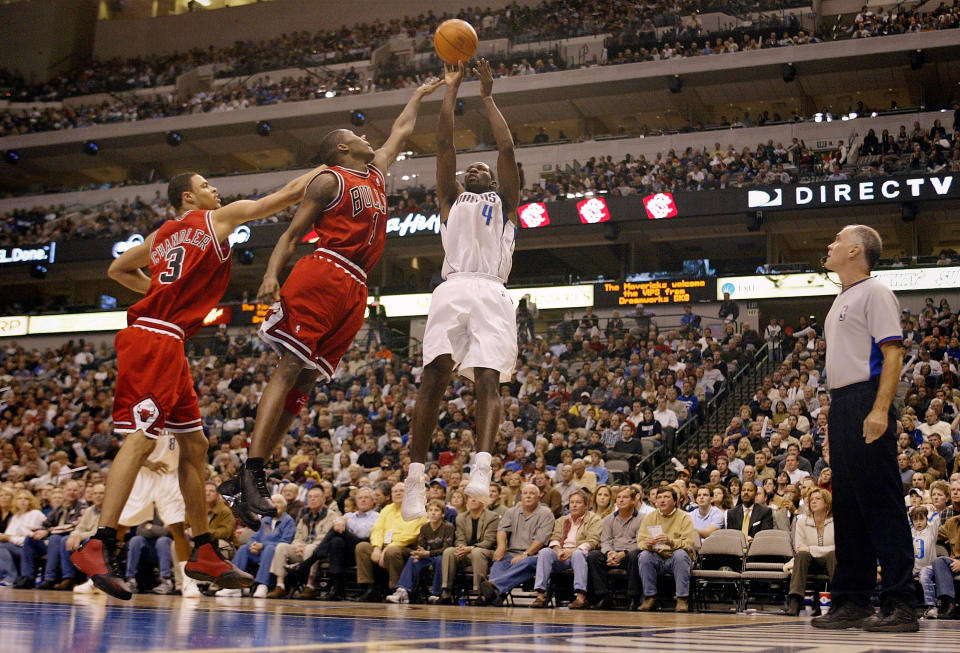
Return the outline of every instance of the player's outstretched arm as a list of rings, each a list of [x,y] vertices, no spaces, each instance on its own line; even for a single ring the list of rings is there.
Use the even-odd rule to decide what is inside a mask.
[[[437,129],[437,193],[441,219],[445,220],[453,203],[463,190],[456,179],[456,154],[454,142],[454,113],[457,95],[464,73],[464,64],[460,63],[456,66],[445,65],[444,80],[446,91],[441,106]]]
[[[485,59],[481,59],[479,64],[474,70],[481,82],[481,96],[497,145],[499,154],[498,163],[499,191],[504,203],[504,213],[516,224],[515,214],[519,204],[520,184],[520,177],[515,155],[513,138],[508,125],[495,103],[492,95],[493,77],[489,62]]]
[[[393,163],[405,144],[406,140],[412,133],[415,125],[422,100],[443,85],[443,80],[431,78],[415,90],[412,97],[394,123],[389,136],[381,148],[376,151],[375,156],[372,162],[381,172],[385,172]]]
[[[339,182],[334,174],[321,174],[308,186],[303,194],[303,200],[288,227],[278,240],[272,252],[257,296],[261,302],[272,303],[279,300],[279,276],[294,253],[297,246],[310,229],[314,221],[331,202],[339,190]]]
[[[128,288],[141,294],[146,294],[149,288],[151,279],[148,275],[144,273],[143,268],[148,267],[150,262],[150,253],[156,232],[152,232],[141,244],[127,250],[111,263],[108,270],[108,276],[115,281]]]
[[[292,180],[279,190],[256,200],[239,200],[213,211],[212,218],[214,228],[218,242],[223,241],[238,225],[251,221],[268,217],[281,210],[300,201],[308,184],[318,174],[328,167],[323,165]]]

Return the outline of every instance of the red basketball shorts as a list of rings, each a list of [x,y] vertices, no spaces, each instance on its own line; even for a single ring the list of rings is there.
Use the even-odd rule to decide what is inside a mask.
[[[150,437],[158,437],[164,428],[173,433],[185,433],[201,429],[201,417],[196,393],[181,339],[165,330],[161,332],[151,327],[128,326],[115,336],[115,348],[118,359],[118,370],[113,411],[115,431],[119,433],[131,433],[141,429]]]
[[[323,249],[298,260],[282,287],[280,302],[271,307],[259,331],[261,337],[279,351],[286,350],[300,358],[307,367],[319,370],[323,378],[330,379],[363,324],[366,310],[367,292],[363,271],[352,263]]]

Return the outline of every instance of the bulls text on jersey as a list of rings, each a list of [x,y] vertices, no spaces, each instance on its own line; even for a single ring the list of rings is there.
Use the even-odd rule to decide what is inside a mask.
[[[355,217],[366,208],[374,208],[377,212],[386,213],[387,209],[387,199],[385,193],[365,185],[359,185],[351,188],[350,192],[353,216]]]
[[[202,229],[197,229],[189,227],[176,231],[159,243],[155,243],[151,253],[151,263],[157,264],[168,255],[168,253],[177,247],[188,244],[193,245],[204,252],[213,240],[212,236]]]

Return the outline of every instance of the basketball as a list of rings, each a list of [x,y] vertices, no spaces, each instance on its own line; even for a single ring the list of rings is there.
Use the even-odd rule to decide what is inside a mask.
[[[434,45],[437,55],[445,62],[455,65],[460,62],[470,60],[476,52],[478,45],[478,37],[473,27],[465,21],[458,19],[451,19],[444,22],[437,28],[434,39]]]

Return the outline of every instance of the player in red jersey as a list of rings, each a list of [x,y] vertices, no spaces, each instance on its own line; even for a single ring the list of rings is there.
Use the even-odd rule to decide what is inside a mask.
[[[264,478],[264,461],[272,454],[307,399],[307,394],[319,376],[329,379],[363,323],[367,298],[366,276],[381,258],[386,238],[387,199],[383,175],[396,158],[408,136],[412,133],[422,99],[440,87],[443,80],[433,79],[418,88],[393,125],[391,132],[381,149],[374,150],[365,138],[345,129],[328,133],[320,144],[319,160],[330,166],[308,185],[302,204],[271,255],[258,295],[262,301],[275,302],[260,329],[261,337],[281,351],[281,358],[261,397],[247,459],[238,476],[221,487],[221,494],[242,496],[231,504],[237,513],[247,509],[262,515],[276,515]],[[314,253],[298,260],[281,289],[278,277],[306,233],[312,226],[320,236]]]
[[[99,589],[115,597],[128,600],[131,595],[123,580],[115,574],[112,564],[119,518],[139,471],[155,448],[155,440],[164,428],[175,434],[180,446],[179,480],[194,538],[194,549],[184,572],[196,580],[216,582],[222,587],[235,588],[252,585],[253,578],[221,557],[209,534],[204,495],[205,466],[208,442],[203,433],[197,398],[184,351],[184,342],[198,331],[206,314],[221,300],[230,278],[231,254],[228,236],[239,224],[268,216],[300,200],[306,185],[322,168],[300,176],[275,193],[253,201],[238,201],[222,208],[218,191],[197,173],[185,173],[172,178],[167,188],[170,202],[182,217],[165,223],[138,246],[127,251],[110,266],[109,275],[119,283],[146,296],[128,310],[128,326],[117,334],[115,341],[118,369],[113,415],[116,432],[127,436],[110,468],[97,534],[70,557],[75,566],[88,575]]]

